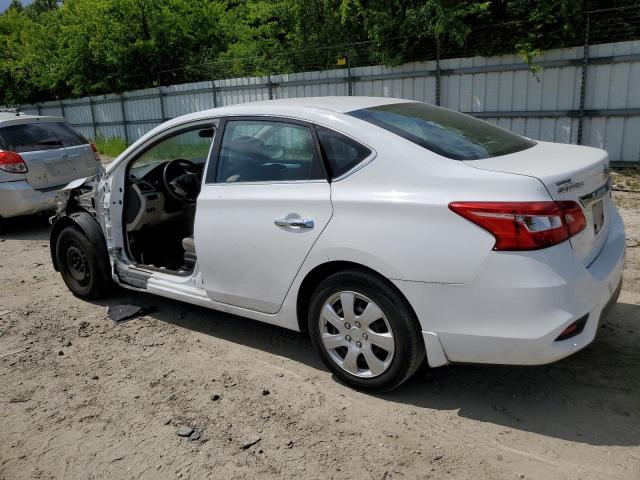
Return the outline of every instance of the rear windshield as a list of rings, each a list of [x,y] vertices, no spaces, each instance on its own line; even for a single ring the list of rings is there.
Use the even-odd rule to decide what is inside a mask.
[[[76,146],[88,143],[85,139],[72,128],[69,124],[62,122],[43,122],[39,123],[19,124],[4,127],[0,127],[0,149],[19,153]]]
[[[534,142],[489,123],[455,111],[418,102],[385,105],[353,111],[348,114],[383,128],[425,148],[445,157],[458,160],[472,160],[489,158],[521,151],[535,146]]]

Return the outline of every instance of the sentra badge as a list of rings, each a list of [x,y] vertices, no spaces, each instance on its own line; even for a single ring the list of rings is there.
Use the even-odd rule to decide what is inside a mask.
[[[573,182],[571,178],[567,178],[556,182],[557,189],[557,193],[561,194],[562,193],[567,193],[572,191],[581,189],[584,185],[584,181]]]

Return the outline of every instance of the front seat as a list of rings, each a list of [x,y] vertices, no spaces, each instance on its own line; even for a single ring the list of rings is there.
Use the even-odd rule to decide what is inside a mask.
[[[192,270],[196,263],[197,259],[194,240],[193,236],[183,238],[182,242],[182,246],[184,250],[183,258],[184,268],[188,270]]]
[[[256,138],[243,136],[233,139],[227,147],[227,151],[224,154],[229,156],[229,161],[223,163],[223,173],[222,177],[228,182],[269,181],[275,181],[282,180],[283,173],[286,169],[284,166],[271,163],[272,159],[266,154],[263,142]]]

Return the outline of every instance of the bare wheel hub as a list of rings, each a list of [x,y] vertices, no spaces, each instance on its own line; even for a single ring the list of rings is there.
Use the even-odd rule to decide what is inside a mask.
[[[83,250],[77,245],[73,244],[68,247],[66,254],[66,258],[68,271],[72,278],[79,283],[83,283],[87,281],[89,276],[89,271],[88,262]]]

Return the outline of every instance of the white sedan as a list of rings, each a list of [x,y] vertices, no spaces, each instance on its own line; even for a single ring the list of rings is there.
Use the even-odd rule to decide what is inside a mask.
[[[480,120],[443,108],[407,100],[361,97],[326,97],[282,100],[231,106],[186,115],[162,124],[133,144],[99,176],[71,183],[65,191],[51,231],[51,251],[54,265],[73,294],[91,299],[104,294],[113,283],[129,289],[143,291],[309,333],[317,351],[336,377],[357,388],[382,392],[402,384],[426,360],[432,368],[455,362],[532,365],[552,362],[580,350],[593,340],[607,306],[614,304],[621,286],[625,246],[623,223],[611,199],[607,155],[603,150],[530,140]]]

